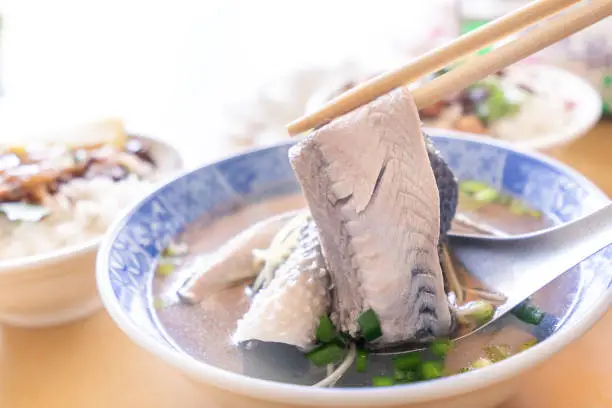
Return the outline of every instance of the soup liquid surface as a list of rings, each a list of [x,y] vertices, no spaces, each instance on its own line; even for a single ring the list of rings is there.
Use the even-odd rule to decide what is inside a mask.
[[[459,233],[484,233],[486,232],[473,227],[472,224],[481,226],[490,233],[496,231],[508,235],[513,235],[527,233],[540,230],[554,225],[554,222],[543,214],[536,216],[525,213],[524,214],[514,213],[510,210],[509,205],[503,204],[496,202],[480,203],[475,201],[465,194],[460,191],[456,218],[453,221],[452,230]],[[465,218],[469,220],[470,224],[459,222]]]
[[[230,340],[238,321],[248,309],[250,300],[246,293],[246,283],[227,289],[217,291],[195,306],[178,302],[176,292],[190,270],[179,267],[170,277],[156,277],[153,283],[154,296],[166,299],[164,306],[155,310],[160,323],[169,338],[184,352],[197,359],[226,370],[259,378],[305,385],[314,384],[325,376],[325,369],[311,366],[303,354],[294,347],[275,343],[253,342],[250,347],[236,347]],[[304,208],[307,204],[300,193],[249,205],[212,223],[205,219],[195,223],[180,236],[180,241],[188,244],[189,250],[183,265],[188,265],[197,257],[209,256],[224,243],[257,222],[278,214]],[[445,371],[453,374],[485,354],[483,350],[487,345],[507,345],[516,351],[521,344],[536,336],[541,340],[553,331],[555,323],[569,308],[569,303],[561,306],[548,302],[545,289],[534,297],[534,301],[544,310],[550,313],[551,322],[540,327],[528,326],[510,315],[459,342],[447,357]],[[503,206],[495,204],[486,205],[475,210],[467,208],[460,203],[459,211],[472,219],[504,229],[509,233],[528,232],[545,226],[549,221],[545,219],[525,219],[521,222]],[[369,386],[372,375],[393,375],[393,365],[389,356],[370,356],[368,373],[362,375],[351,368],[337,386]],[[466,287],[480,287],[463,272],[460,277]],[[558,280],[550,284],[557,286],[554,291],[573,284]]]

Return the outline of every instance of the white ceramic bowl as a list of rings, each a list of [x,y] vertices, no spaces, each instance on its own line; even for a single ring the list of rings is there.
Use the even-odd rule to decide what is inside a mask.
[[[565,101],[571,101],[575,106],[565,119],[565,123],[553,129],[548,125],[558,122],[558,118],[546,114],[529,116],[530,126],[537,126],[547,130],[537,136],[522,139],[513,137],[513,140],[504,140],[521,149],[547,151],[560,147],[584,135],[597,124],[602,114],[602,98],[592,85],[582,78],[566,70],[549,65],[526,63],[520,63],[507,69],[512,77],[530,86],[541,86],[544,92]],[[359,81],[369,77],[370,73],[362,73],[359,77],[338,75],[314,92],[312,96],[307,102],[306,111],[313,112],[327,102],[345,82],[355,79]]]
[[[102,237],[61,249],[37,255],[0,261],[0,323],[25,327],[36,327],[56,325],[73,321],[90,315],[101,307],[95,281],[95,259],[97,250]],[[151,143],[151,154],[158,166],[158,173],[163,181],[183,168],[183,163],[178,151],[168,144],[155,139],[138,136]]]
[[[137,344],[193,380],[221,407],[345,407],[482,408],[495,406],[510,397],[526,371],[541,363],[584,334],[607,310],[612,299],[612,250],[594,256],[552,283],[535,296],[556,304],[555,310],[566,310],[551,330],[538,327],[542,338],[539,344],[519,354],[485,368],[443,379],[385,388],[344,388],[322,389],[263,380],[234,373],[203,362],[180,350],[159,323],[151,296],[156,261],[170,239],[201,216],[208,215],[210,222],[236,210],[236,202],[255,202],[300,191],[287,158],[289,142],[232,157],[191,171],[161,187],[125,213],[107,233],[98,255],[96,273],[102,301],[117,325]],[[540,155],[521,152],[504,143],[453,132],[433,130],[432,140],[458,178],[477,180],[508,190],[559,222],[575,219],[607,203],[609,199],[588,180],[566,166]]]

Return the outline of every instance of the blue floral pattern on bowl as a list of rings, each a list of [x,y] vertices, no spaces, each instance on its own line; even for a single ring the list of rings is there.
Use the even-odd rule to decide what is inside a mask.
[[[113,301],[128,321],[158,341],[168,346],[152,315],[149,294],[155,261],[170,239],[196,218],[208,216],[213,219],[229,212],[242,204],[282,194],[300,191],[288,161],[288,150],[292,143],[285,143],[229,158],[194,170],[168,183],[141,201],[108,233],[99,253],[97,272],[99,285],[110,285],[114,294]],[[539,156],[515,151],[502,144],[447,132],[434,131],[431,140],[446,159],[458,178],[479,180],[509,191],[543,212],[557,222],[569,221],[598,208],[607,201],[607,197],[583,177],[562,165]],[[584,262],[581,267],[589,272],[583,285],[595,285],[589,298],[593,301],[609,287],[612,280],[610,269],[612,250],[607,250]],[[590,303],[586,301],[575,310],[588,309]]]

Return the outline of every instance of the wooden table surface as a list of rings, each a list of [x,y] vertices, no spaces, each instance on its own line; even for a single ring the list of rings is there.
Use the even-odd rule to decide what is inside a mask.
[[[26,330],[7,327],[0,329],[0,407],[13,408],[39,407],[44,408],[75,408],[180,407],[216,407],[206,396],[201,394],[188,380],[133,344],[113,323],[103,310],[88,319],[65,327],[40,330]],[[564,408],[612,408],[612,353],[609,346],[612,335],[612,313],[608,313],[588,334],[533,372],[525,376],[521,391],[501,408],[541,408],[545,407]],[[601,124],[584,138],[553,154],[595,181],[607,194],[612,195],[612,144],[612,121]]]

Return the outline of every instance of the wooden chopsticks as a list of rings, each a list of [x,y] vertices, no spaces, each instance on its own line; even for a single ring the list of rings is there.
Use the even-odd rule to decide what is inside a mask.
[[[388,72],[366,82],[346,92],[323,106],[320,110],[296,120],[287,126],[290,135],[295,135],[316,127],[367,103],[397,87],[405,85],[446,66],[464,56],[485,47],[562,10],[579,1],[575,0],[539,0],[461,37],[445,46],[427,53],[401,68]],[[413,92],[418,108],[422,108],[435,102],[444,96],[460,90],[479,80],[580,30],[612,14],[612,0],[586,0],[554,19],[532,30],[518,39],[484,55],[470,58],[467,62],[421,87]]]

